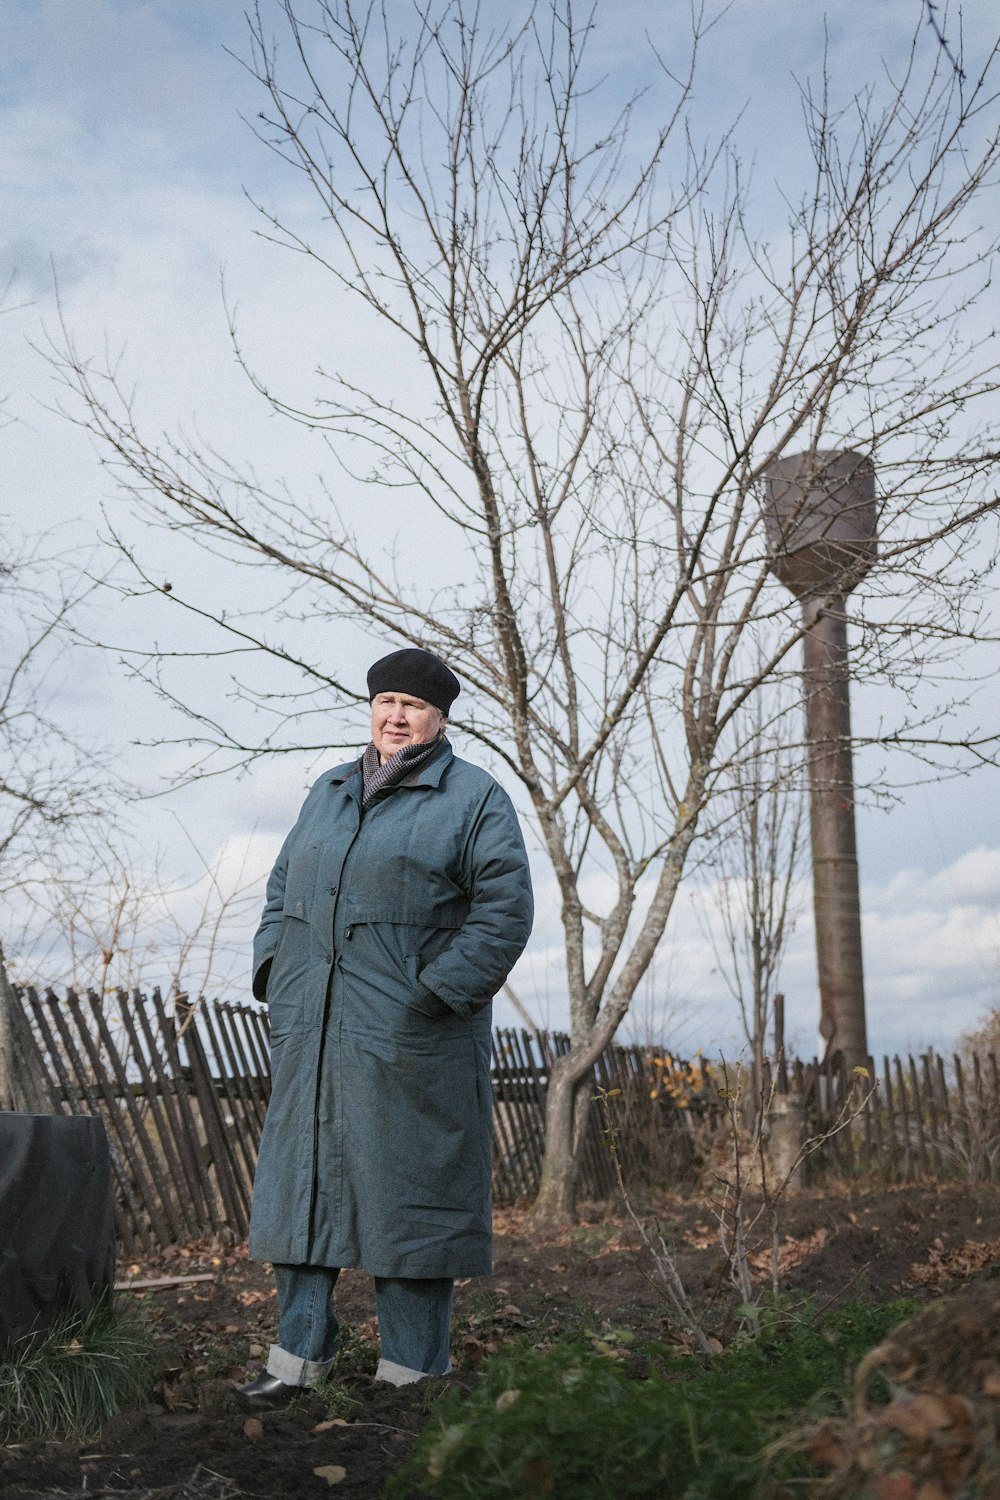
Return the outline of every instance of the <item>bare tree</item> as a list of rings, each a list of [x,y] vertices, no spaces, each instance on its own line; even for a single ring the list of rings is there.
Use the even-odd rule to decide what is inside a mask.
[[[171,862],[174,872],[168,875],[163,858],[120,827],[90,827],[73,853],[48,867],[9,952],[17,978],[91,990],[102,996],[116,989],[131,989],[151,983],[196,996],[244,989],[246,928],[261,900],[264,871],[248,871],[245,858],[231,869],[225,855],[209,858],[178,819],[179,835],[194,857],[195,871],[179,875],[176,855]]]
[[[711,811],[712,832],[707,835],[708,853],[702,857],[707,879],[697,892],[699,915],[717,961],[718,969],[738,1008],[757,1079],[763,1084],[781,963],[798,914],[798,874],[803,841],[803,757],[788,735],[795,705],[774,704],[774,692],[757,694],[744,715],[748,753],[733,762],[726,778],[719,780]]]
[[[74,734],[56,705],[66,674],[66,657],[82,608],[99,583],[89,568],[94,559],[58,529],[32,536],[21,533],[8,516],[0,515],[0,894],[31,887],[43,860],[60,844],[72,843],[77,831],[97,820],[114,816],[112,789],[123,785],[99,747]],[[17,273],[12,273],[0,291],[0,316],[19,310],[12,300]],[[16,420],[5,393],[0,394],[0,432]]]
[[[458,723],[522,789],[558,889],[573,1043],[551,1074],[539,1218],[563,1218],[574,1208],[574,1134],[580,1139],[594,1061],[616,1032],[663,935],[704,809],[754,746],[743,717],[762,684],[792,671],[803,625],[774,580],[760,518],[763,476],[782,454],[854,447],[874,460],[880,480],[880,561],[853,603],[855,671],[876,670],[902,694],[903,710],[873,738],[955,767],[994,756],[995,735],[954,731],[943,693],[930,717],[904,705],[936,663],[954,659],[984,626],[976,611],[992,559],[986,528],[996,506],[995,353],[975,321],[997,235],[976,226],[975,203],[997,180],[996,51],[957,70],[921,25],[904,66],[837,100],[835,79],[801,91],[809,174],[786,191],[782,233],[765,234],[735,145],[697,146],[684,125],[703,24],[696,12],[691,64],[660,74],[666,124],[648,133],[634,105],[604,115],[585,54],[590,28],[564,0],[543,0],[506,27],[460,0],[417,6],[407,17],[352,0],[278,0],[252,14],[250,66],[267,100],[257,131],[317,195],[316,238],[264,212],[267,235],[329,273],[332,288],[358,310],[313,403],[281,395],[248,369],[271,409],[325,440],[341,468],[339,504],[328,486],[294,496],[198,443],[149,437],[115,371],[90,363],[67,336],[57,349],[74,419],[86,425],[146,519],[251,570],[258,595],[271,577],[284,595],[268,612],[233,614],[175,584],[163,600],[218,627],[218,651],[270,660],[269,674],[234,671],[230,691],[264,716],[257,732],[179,687],[164,656],[138,662],[188,714],[197,775],[266,754],[317,749],[317,719],[360,699],[325,668],[330,633],[355,630],[439,651],[470,686]],[[385,374],[371,386],[349,361],[377,329]],[[136,591],[160,591],[159,566],[124,544],[138,572]],[[364,480],[364,511],[352,511],[352,481]],[[272,672],[289,670],[284,698]]]
[[[125,788],[108,749],[70,727],[62,698],[69,673],[67,667],[83,608],[97,584],[81,565],[81,551],[56,532],[20,539],[10,522],[2,517],[0,557],[0,763],[0,892],[19,891],[28,897],[48,876],[54,860],[76,858],[79,844],[95,826],[116,824]]]

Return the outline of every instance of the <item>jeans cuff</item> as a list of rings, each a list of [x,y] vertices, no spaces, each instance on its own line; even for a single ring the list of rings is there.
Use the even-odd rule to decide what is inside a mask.
[[[266,1367],[267,1373],[280,1380],[285,1384],[297,1387],[308,1387],[316,1384],[325,1379],[333,1365],[333,1359],[325,1361],[313,1361],[294,1355],[277,1344],[271,1344]]]
[[[374,1381],[383,1381],[396,1386],[406,1385],[428,1377],[428,1372],[418,1371],[380,1357],[374,1377]],[[450,1360],[443,1374],[452,1374],[453,1367]]]

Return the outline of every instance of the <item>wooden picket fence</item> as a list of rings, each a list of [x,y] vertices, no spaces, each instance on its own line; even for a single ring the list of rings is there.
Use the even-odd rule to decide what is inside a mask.
[[[263,1006],[119,992],[103,996],[14,988],[7,1046],[13,1050],[14,1107],[28,1111],[101,1115],[108,1131],[116,1190],[114,1210],[118,1240],[126,1255],[204,1234],[246,1235],[254,1168],[270,1089],[267,1016]],[[724,1154],[735,1093],[745,1114],[773,1088],[798,1094],[804,1101],[807,1136],[822,1140],[809,1159],[813,1177],[873,1176],[883,1182],[962,1177],[972,1180],[1000,1179],[1000,1074],[995,1056],[946,1063],[938,1054],[868,1061],[867,1078],[850,1072],[837,1060],[788,1063],[760,1081],[738,1066],[680,1059],[648,1047],[611,1045],[595,1065],[581,1148],[581,1192],[599,1200],[615,1193],[616,1159],[626,1181],[677,1185],[713,1170],[713,1152]],[[530,1200],[538,1189],[544,1145],[544,1100],[553,1061],[570,1047],[564,1034],[498,1028],[493,1037],[494,1191],[498,1203]]]
[[[31,1111],[101,1115],[107,1128],[115,1187],[114,1215],[117,1237],[126,1254],[213,1232],[246,1235],[254,1168],[270,1087],[267,1019],[262,1006],[188,1002],[185,996],[165,1002],[160,992],[79,996],[70,988],[63,996],[15,986],[12,1035],[16,1106]]]
[[[1000,1180],[1000,1069],[995,1055],[944,1058],[936,1053],[868,1060],[864,1070],[848,1069],[841,1058],[782,1061],[760,1078],[743,1065],[682,1060],[657,1048],[612,1045],[595,1064],[590,1107],[581,1147],[581,1188],[586,1197],[605,1198],[617,1189],[612,1139],[625,1182],[674,1183],[727,1174],[732,1153],[734,1108],[747,1127],[761,1103],[775,1092],[795,1094],[803,1100],[805,1136],[811,1141],[807,1163],[812,1181],[870,1178],[886,1184],[931,1179]],[[495,1109],[494,1175],[499,1201],[531,1198],[538,1189],[544,1145],[545,1094],[551,1061],[570,1047],[566,1035],[498,1029],[494,1037],[493,1074]]]

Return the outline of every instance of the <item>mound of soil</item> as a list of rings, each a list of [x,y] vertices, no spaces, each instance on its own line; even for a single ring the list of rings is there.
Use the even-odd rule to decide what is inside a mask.
[[[590,1204],[573,1230],[541,1239],[527,1233],[523,1211],[497,1211],[494,1276],[456,1286],[455,1375],[399,1389],[370,1381],[378,1342],[371,1279],[359,1272],[344,1272],[337,1292],[340,1323],[350,1330],[335,1378],[282,1412],[251,1416],[233,1388],[259,1370],[276,1326],[276,1303],[267,1268],[247,1260],[245,1248],[197,1242],[118,1268],[133,1289],[123,1294],[145,1320],[157,1359],[157,1382],[150,1404],[114,1418],[97,1440],[0,1448],[0,1490],[5,1500],[112,1500],[237,1500],[237,1496],[306,1500],[335,1492],[339,1500],[373,1500],[409,1455],[434,1402],[452,1385],[472,1386],[481,1359],[518,1334],[539,1343],[567,1330],[627,1327],[643,1337],[672,1338],[675,1334],[654,1264],[627,1219]],[[1000,1189],[962,1185],[896,1189],[880,1192],[810,1192],[785,1201],[776,1236],[782,1291],[821,1301],[861,1297],[876,1303],[904,1294],[932,1300],[969,1276],[992,1291],[991,1268],[1000,1264]],[[651,1205],[690,1296],[724,1340],[728,1312],[737,1300],[728,1278],[711,1201],[664,1198]],[[762,1217],[751,1249],[758,1282],[768,1285],[772,1271],[771,1225]],[[966,1347],[976,1346],[974,1316]]]

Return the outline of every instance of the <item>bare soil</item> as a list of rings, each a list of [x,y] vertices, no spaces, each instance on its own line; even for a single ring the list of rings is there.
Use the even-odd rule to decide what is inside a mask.
[[[344,1272],[337,1298],[341,1323],[352,1330],[346,1363],[333,1381],[300,1397],[286,1411],[251,1415],[234,1389],[259,1370],[275,1332],[276,1304],[267,1268],[247,1260],[245,1248],[198,1241],[118,1268],[122,1278],[211,1275],[167,1287],[123,1293],[148,1326],[157,1366],[155,1390],[147,1406],[115,1417],[96,1441],[31,1444],[0,1449],[0,1492],[5,1500],[90,1500],[96,1496],[149,1500],[236,1500],[236,1496],[308,1499],[336,1492],[338,1500],[372,1500],[408,1456],[435,1400],[455,1383],[471,1388],[483,1357],[519,1334],[538,1344],[566,1330],[618,1326],[661,1340],[675,1336],[651,1260],[628,1220],[598,1204],[586,1206],[575,1229],[542,1239],[527,1233],[523,1211],[497,1211],[494,1276],[457,1285],[454,1340],[455,1375],[400,1389],[372,1382],[377,1336],[371,1279],[359,1272]],[[854,1297],[880,1303],[904,1294],[929,1300],[965,1282],[992,1278],[1000,1267],[1000,1187],[962,1184],[865,1191],[812,1191],[786,1201],[780,1211],[778,1242],[782,1292],[823,1304]],[[710,1202],[664,1197],[654,1209],[690,1295],[724,1342],[733,1301]],[[755,1252],[762,1284],[770,1277],[770,1228],[761,1220]]]

